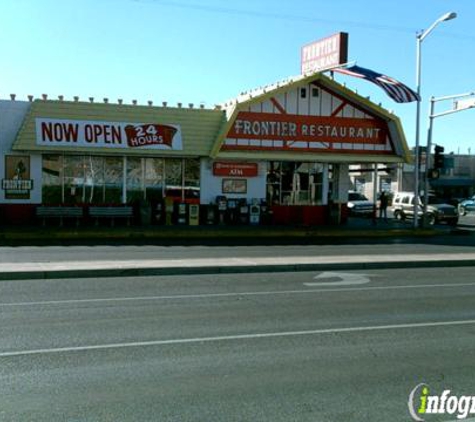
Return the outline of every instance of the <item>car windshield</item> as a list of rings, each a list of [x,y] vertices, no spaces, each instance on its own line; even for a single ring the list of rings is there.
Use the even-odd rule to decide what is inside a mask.
[[[357,201],[368,200],[363,194],[356,192],[350,192],[349,195],[349,201]]]

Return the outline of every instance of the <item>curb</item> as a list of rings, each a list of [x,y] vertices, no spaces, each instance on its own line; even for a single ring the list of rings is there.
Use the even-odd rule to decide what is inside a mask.
[[[309,241],[342,240],[346,239],[350,240],[370,238],[377,239],[385,239],[393,237],[431,237],[447,233],[447,230],[437,229],[382,228],[341,228],[329,229],[307,228],[248,227],[216,228],[197,227],[196,229],[180,229],[163,227],[159,230],[155,228],[148,230],[143,229],[85,230],[70,229],[38,230],[0,231],[0,245],[5,246],[13,245],[17,246],[28,245],[56,245],[82,243],[109,244],[128,243],[137,244],[154,242],[158,244],[180,244],[185,245],[190,242],[199,243],[204,243],[226,241],[251,241],[255,243],[279,240]]]
[[[168,267],[120,268],[60,270],[37,270],[4,272],[0,273],[0,281],[62,279],[60,278],[94,278],[117,277],[158,276],[170,276],[199,274],[200,275],[254,273],[285,272],[324,271],[351,270],[398,269],[406,268],[471,267],[475,266],[475,259],[439,259],[437,260],[390,261],[368,262],[311,263],[305,264],[240,265],[220,266]]]

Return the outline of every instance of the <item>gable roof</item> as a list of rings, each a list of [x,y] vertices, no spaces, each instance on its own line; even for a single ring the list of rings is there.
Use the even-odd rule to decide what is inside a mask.
[[[88,121],[140,123],[161,122],[180,126],[183,139],[183,150],[143,150],[139,148],[127,150],[127,154],[136,155],[185,156],[209,156],[211,147],[225,119],[224,111],[213,109],[163,107],[102,103],[95,103],[49,100],[38,100],[31,103],[31,107],[24,120],[13,145],[13,150],[22,151],[83,153],[112,154],[124,155],[124,150],[100,147],[92,149],[76,145],[73,152],[72,147],[62,146],[49,147],[37,144],[36,137],[36,119],[44,118],[73,121],[78,120]]]
[[[302,75],[262,88],[241,95],[223,105],[226,115],[226,120],[221,128],[211,151],[211,157],[224,156],[231,158],[237,155],[236,153],[222,152],[221,148],[239,113],[246,111],[256,105],[296,89],[310,85],[318,87],[376,119],[382,120],[387,123],[394,152],[391,156],[382,157],[377,154],[358,157],[360,161],[369,162],[409,162],[410,154],[401,123],[399,118],[380,106],[354,92],[321,73],[314,73],[309,75]],[[358,161],[342,153],[325,154],[324,161],[349,162]],[[295,158],[295,152],[285,153],[273,152],[284,159]],[[306,157],[313,160],[319,158],[323,159],[323,154],[307,154]],[[253,155],[259,155],[255,151]]]

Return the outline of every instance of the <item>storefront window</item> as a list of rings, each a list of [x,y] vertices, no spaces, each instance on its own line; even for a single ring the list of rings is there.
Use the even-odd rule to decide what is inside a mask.
[[[134,203],[140,201],[144,199],[144,171],[142,163],[142,158],[132,157],[127,157],[127,163],[126,178],[127,190],[126,194],[128,203]]]
[[[294,201],[295,197],[294,192],[294,182],[295,162],[281,162],[281,205],[294,205]]]
[[[43,203],[86,204],[117,204],[122,203],[123,197],[124,173],[124,157],[81,156],[48,154],[43,156]],[[168,159],[152,157],[148,158],[136,157],[126,157],[125,178],[126,182],[125,191],[127,203],[134,203],[145,200],[151,203],[163,199],[165,191],[172,199],[180,200],[184,197],[198,201],[200,196],[200,159]]]
[[[165,162],[166,191],[166,197],[170,197],[176,200],[184,200],[183,183],[182,184],[183,177],[183,159],[167,159]]]
[[[269,162],[268,167],[266,185],[266,200],[268,204],[281,204],[281,162]]]
[[[85,173],[85,179],[84,190],[85,194],[83,199],[85,203],[101,203],[105,202],[104,177],[104,161],[103,157],[86,156],[84,161]]]
[[[309,168],[309,203],[312,205],[319,205],[323,204],[323,184],[324,176],[323,178],[324,169],[323,165],[319,163],[310,163]]]
[[[117,204],[122,203],[123,177],[123,157],[104,157],[104,202],[110,204]]]
[[[323,166],[319,163],[297,162],[269,162],[268,167],[266,196],[269,204],[292,205],[317,205],[322,203],[323,187]]]
[[[200,159],[186,159],[184,161],[185,169],[184,176],[185,198],[188,200],[193,200],[198,202],[200,197]]]
[[[63,156],[64,164],[64,203],[69,204],[77,204],[85,202],[85,192],[84,188],[85,182],[85,156]]]
[[[63,202],[63,196],[62,192],[63,182],[63,157],[60,155],[44,155],[42,162],[42,202],[45,204],[58,204]]]
[[[146,194],[146,199],[150,202],[154,202],[163,199],[163,195],[164,167],[164,160],[160,158],[145,158],[144,161],[144,175],[145,179],[144,183]]]

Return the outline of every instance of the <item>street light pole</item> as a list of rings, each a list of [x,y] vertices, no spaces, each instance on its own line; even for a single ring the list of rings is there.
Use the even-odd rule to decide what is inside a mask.
[[[419,149],[420,145],[420,118],[421,96],[421,45],[423,41],[433,30],[439,23],[453,19],[457,17],[456,12],[450,12],[443,15],[439,18],[426,30],[416,34],[416,91],[418,95],[418,98],[416,106],[415,149],[414,181],[414,190],[416,198],[418,198],[419,193],[420,159],[420,153]],[[414,218],[413,220],[414,228],[418,228],[418,207],[419,205],[416,199],[414,202]]]
[[[418,204],[419,186],[420,164],[420,153],[419,149],[420,141],[420,119],[421,97],[421,52],[422,34],[416,34],[416,91],[418,95],[416,107],[415,147],[414,179],[414,188],[415,198],[413,207],[413,226],[415,230],[418,226]]]

